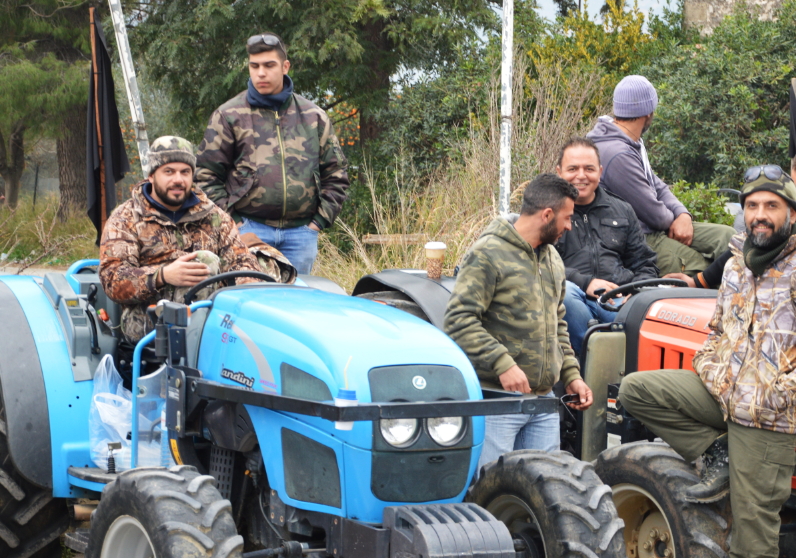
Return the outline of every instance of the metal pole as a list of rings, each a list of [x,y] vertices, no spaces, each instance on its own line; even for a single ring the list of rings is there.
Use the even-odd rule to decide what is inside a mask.
[[[106,185],[106,179],[102,130],[99,103],[99,90],[98,83],[99,71],[97,61],[97,52],[96,41],[97,33],[95,29],[95,7],[89,7],[91,31],[91,41],[92,63],[93,77],[92,75],[94,104],[95,124],[98,153],[100,163],[99,178],[100,231],[103,231],[107,218]]]
[[[502,32],[501,88],[501,116],[500,139],[500,166],[499,213],[504,216],[509,213],[509,200],[511,184],[511,144],[512,122],[512,82],[513,60],[513,31],[514,9],[513,0],[504,0],[503,5]]]
[[[120,60],[123,73],[132,121],[136,134],[136,138],[142,170],[142,176],[147,176],[149,145],[137,81],[128,39],[120,0],[109,0],[109,4],[114,26],[114,29],[120,56]]]

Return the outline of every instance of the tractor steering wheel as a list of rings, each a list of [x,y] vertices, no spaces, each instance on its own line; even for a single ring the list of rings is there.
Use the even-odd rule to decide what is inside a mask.
[[[689,285],[685,281],[678,279],[646,279],[625,284],[617,288],[601,294],[597,300],[597,304],[606,311],[617,312],[620,310],[622,305],[616,306],[611,305],[608,301],[620,295],[634,295],[644,290],[657,287],[664,286],[687,287]]]
[[[262,280],[266,282],[276,282],[274,278],[262,272],[246,270],[239,270],[222,273],[209,277],[195,285],[185,294],[183,301],[185,305],[190,305],[194,297],[198,291],[214,283],[240,277],[250,277]]]

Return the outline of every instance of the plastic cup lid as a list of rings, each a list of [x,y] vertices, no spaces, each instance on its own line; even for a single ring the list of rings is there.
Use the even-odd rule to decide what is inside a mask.
[[[339,399],[352,400],[356,400],[356,391],[354,390],[342,389],[342,388],[338,390],[337,398]]]
[[[446,249],[446,244],[443,242],[436,241],[432,241],[425,244],[425,249],[432,250],[442,250]]]

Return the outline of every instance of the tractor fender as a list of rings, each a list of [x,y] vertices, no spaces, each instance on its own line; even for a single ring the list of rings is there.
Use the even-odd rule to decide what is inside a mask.
[[[448,301],[456,278],[444,277],[439,280],[429,279],[424,272],[417,270],[386,270],[378,273],[364,276],[357,283],[352,293],[353,296],[388,290],[399,291],[411,298],[425,313],[431,323],[439,329],[443,329],[443,320]]]
[[[29,482],[42,488],[53,488],[51,436],[48,405],[42,403],[47,401],[41,364],[30,325],[16,296],[6,283],[0,281],[0,367],[0,384],[6,416],[6,431],[10,457],[15,468]]]

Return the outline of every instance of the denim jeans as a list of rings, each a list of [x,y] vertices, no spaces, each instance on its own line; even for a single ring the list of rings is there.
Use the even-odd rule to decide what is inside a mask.
[[[318,232],[306,226],[301,226],[293,228],[277,228],[248,219],[243,217],[243,222],[239,227],[239,233],[254,233],[264,242],[281,251],[297,270],[299,274],[310,274],[317,254]]]
[[[547,451],[559,450],[560,444],[559,413],[548,413],[536,415],[513,414],[507,415],[494,415],[485,417],[485,439],[478,465],[477,472],[485,464],[495,460],[505,453],[522,449],[533,449]],[[556,398],[555,394],[551,392],[539,397]]]
[[[597,319],[601,323],[610,323],[614,321],[616,313],[605,310],[599,306],[595,300],[589,299],[584,291],[574,283],[567,281],[564,302],[566,312],[564,318],[567,323],[571,346],[576,354],[580,354],[583,340],[588,327],[588,322],[593,319]]]

